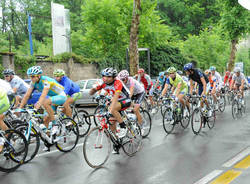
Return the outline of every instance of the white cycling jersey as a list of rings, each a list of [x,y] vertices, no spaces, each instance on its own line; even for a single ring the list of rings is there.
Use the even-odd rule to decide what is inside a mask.
[[[125,86],[129,89],[134,86],[134,90],[133,95],[136,95],[144,92],[144,88],[138,81],[131,77],[128,77],[127,83],[125,83]]]
[[[218,83],[218,85],[220,88],[223,84],[222,78],[220,74],[216,71],[215,72],[214,76],[215,76]]]
[[[239,76],[238,76],[235,74],[233,74],[232,80],[234,80],[236,85],[241,85],[241,81],[244,80],[245,82],[245,75],[242,73],[241,72]]]
[[[25,96],[24,95],[27,91],[29,87],[30,86],[26,83],[25,82],[25,81],[18,76],[16,75],[14,75],[13,79],[9,82],[13,90],[13,88],[16,88],[17,90],[17,95],[21,96]]]
[[[4,80],[0,79],[0,86],[1,90],[3,90],[8,94],[14,93],[13,92],[13,91],[10,84]]]

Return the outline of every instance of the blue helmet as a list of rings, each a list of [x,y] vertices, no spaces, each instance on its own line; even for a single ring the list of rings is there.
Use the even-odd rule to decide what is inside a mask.
[[[32,66],[34,67],[30,67],[27,71],[27,75],[39,75],[43,73],[43,71],[40,66]]]
[[[211,71],[216,71],[216,67],[212,66],[208,69]]]
[[[190,70],[194,69],[193,63],[188,63],[184,65],[184,71]]]
[[[159,77],[160,77],[164,76],[164,72],[159,72]]]

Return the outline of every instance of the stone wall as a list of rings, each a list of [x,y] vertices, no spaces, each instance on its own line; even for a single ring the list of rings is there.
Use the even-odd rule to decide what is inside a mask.
[[[75,63],[72,61],[67,62],[69,63],[56,63],[41,61],[39,62],[38,60],[37,65],[41,66],[43,70],[45,75],[53,77],[53,71],[56,69],[63,69],[66,73],[67,76],[74,81],[76,81],[84,79],[99,78],[98,73],[99,73],[98,70],[95,65],[91,64],[87,64]]]
[[[8,69],[13,69],[13,70],[15,69],[14,60],[14,53],[0,53],[2,56],[2,62],[3,68]]]

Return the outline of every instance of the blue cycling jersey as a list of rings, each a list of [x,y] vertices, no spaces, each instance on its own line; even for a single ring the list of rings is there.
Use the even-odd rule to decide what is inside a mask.
[[[49,77],[45,76],[41,76],[41,77],[38,83],[31,83],[31,88],[37,89],[38,91],[42,92],[44,88],[45,86],[45,88],[49,88],[49,91],[47,95],[50,96],[54,96],[62,94],[64,90],[64,87],[61,85],[55,80]]]
[[[64,76],[59,83],[60,84],[64,87],[64,92],[67,93],[65,94],[70,96],[73,95],[75,93],[81,92],[80,91],[80,87],[66,76]]]
[[[165,80],[165,76],[161,77],[163,78],[159,77],[158,76],[159,85],[162,85],[163,84]]]

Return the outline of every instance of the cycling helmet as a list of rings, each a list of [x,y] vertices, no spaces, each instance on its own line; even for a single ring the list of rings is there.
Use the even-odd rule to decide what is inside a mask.
[[[160,72],[159,74],[159,78],[160,77],[164,76],[164,72]]]
[[[164,75],[167,75],[168,73],[167,69],[164,73]]]
[[[129,77],[129,74],[127,70],[123,70],[119,72],[118,77],[121,81],[122,80],[125,79]]]
[[[230,71],[226,71],[225,73],[227,77],[228,76],[230,75]]]
[[[106,69],[102,70],[101,75],[103,76],[112,77],[116,77],[117,75],[117,70],[112,68],[104,68]]]
[[[240,72],[240,68],[239,67],[235,67],[234,70],[235,73]]]
[[[193,63],[188,63],[184,65],[184,71],[191,70],[194,68]]]
[[[30,67],[27,71],[27,75],[39,75],[43,73],[43,72],[40,66],[32,66],[34,67]]]
[[[53,75],[57,77],[60,77],[65,75],[65,71],[61,69],[56,69],[55,71],[54,69]]]
[[[144,73],[144,69],[142,68],[141,67],[138,71],[138,73]]]
[[[3,71],[3,75],[7,76],[8,75],[15,75],[15,72],[11,69],[6,69]]]
[[[179,70],[176,72],[180,75],[183,75],[183,72]]]
[[[209,75],[210,74],[210,70],[205,70],[204,74],[205,72],[205,75]]]
[[[168,73],[173,73],[177,71],[176,68],[172,67],[168,68],[167,72],[168,70]]]
[[[211,71],[216,71],[216,67],[212,66],[208,69]]]

